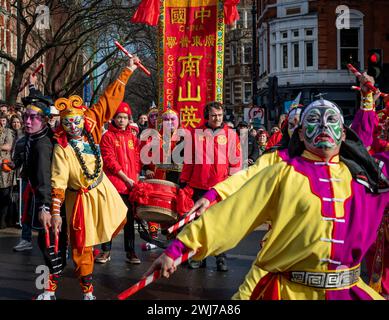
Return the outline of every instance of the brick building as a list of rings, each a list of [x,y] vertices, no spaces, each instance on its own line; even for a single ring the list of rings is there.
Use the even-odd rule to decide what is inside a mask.
[[[15,33],[11,32],[12,28],[12,19],[9,18],[9,15],[15,13],[11,11],[10,2],[5,0],[0,0],[0,49],[6,53],[12,56],[16,53],[16,40]],[[12,64],[7,61],[7,60],[0,58],[0,103],[5,102],[9,87],[10,87],[10,76],[11,68]]]
[[[325,93],[325,98],[337,102],[343,109],[346,119],[352,119],[357,104],[357,94],[349,88],[357,82],[355,78],[346,68],[346,64],[350,62],[363,71],[367,68],[368,49],[378,48],[383,49],[384,57],[385,75],[389,75],[389,24],[385,21],[387,18],[385,13],[389,11],[389,0],[364,1],[348,0],[257,0],[258,16],[257,20],[258,34],[259,80],[258,84],[259,104],[268,107],[269,121],[275,121],[283,109],[284,101],[293,99],[301,90],[302,94],[302,102],[306,104],[313,100],[318,93]],[[384,91],[389,81],[386,77],[379,87]],[[269,84],[273,82],[275,86],[274,91]]]
[[[11,57],[16,58],[17,46],[17,40],[16,29],[17,31],[16,20],[10,16],[16,16],[16,11],[15,7],[11,6],[11,2],[7,0],[0,0],[0,50]],[[14,67],[12,63],[5,59],[0,57],[0,102],[5,102],[10,92]],[[26,56],[31,57],[36,52],[37,48],[35,41],[31,37],[26,45]],[[32,72],[35,67],[41,63],[47,62],[44,56],[32,66],[29,71]],[[26,87],[23,92],[20,93],[19,98],[28,94],[28,88]],[[43,88],[43,84],[41,83],[36,84],[41,91]],[[23,84],[24,82],[26,79],[23,80]]]
[[[252,15],[251,11],[252,5],[252,0],[241,0],[238,7],[240,19],[231,26],[227,26],[226,30],[225,45],[224,83],[224,101],[227,111],[227,117],[230,121],[232,113],[234,115],[233,120],[236,122],[242,119],[244,111],[252,105],[252,28]]]

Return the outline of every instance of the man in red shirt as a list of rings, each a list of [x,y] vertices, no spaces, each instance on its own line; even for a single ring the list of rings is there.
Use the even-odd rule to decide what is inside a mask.
[[[127,215],[127,221],[124,230],[124,245],[126,253],[127,262],[134,264],[138,264],[141,262],[135,253],[135,241],[134,218],[132,205],[129,200],[129,195],[134,184],[138,180],[140,169],[139,143],[137,137],[132,131],[129,121],[132,117],[131,107],[126,103],[122,102],[117,110],[112,122],[109,126],[107,132],[103,135],[100,146],[104,165],[104,172],[116,188],[124,201],[128,208]],[[110,260],[111,242],[102,244],[102,252],[96,257],[95,262],[100,263],[105,263]]]
[[[185,162],[183,168],[180,178],[180,187],[182,188],[188,185],[194,189],[193,200],[196,201],[215,185],[224,180],[241,169],[241,165],[240,144],[238,136],[233,129],[229,128],[223,121],[224,112],[225,110],[223,104],[216,102],[211,102],[206,105],[204,111],[204,118],[207,122],[200,128],[201,131],[196,130],[194,135],[193,152],[195,159],[192,159],[192,163]],[[216,256],[217,271],[228,271],[225,259],[225,254]],[[201,261],[190,261],[189,266],[194,269],[201,267],[205,267],[205,260]]]

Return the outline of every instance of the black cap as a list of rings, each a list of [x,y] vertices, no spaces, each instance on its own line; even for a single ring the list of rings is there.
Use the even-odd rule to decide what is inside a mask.
[[[52,99],[50,97],[46,96],[41,96],[31,95],[26,97],[22,98],[23,105],[26,107],[29,105],[33,105],[41,109],[46,116],[50,115],[50,106],[54,104]]]

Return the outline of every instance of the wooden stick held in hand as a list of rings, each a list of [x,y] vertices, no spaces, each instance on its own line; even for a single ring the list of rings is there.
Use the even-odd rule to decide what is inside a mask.
[[[126,55],[130,58],[134,58],[133,57],[118,41],[114,41],[115,45]],[[147,75],[150,76],[151,74],[149,70],[139,62],[138,62],[134,64],[138,65],[136,66],[139,68]]]

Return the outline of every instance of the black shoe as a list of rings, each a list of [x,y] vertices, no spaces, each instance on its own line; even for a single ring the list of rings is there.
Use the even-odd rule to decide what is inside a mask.
[[[205,259],[200,261],[190,260],[188,264],[189,264],[189,268],[194,269],[205,268],[206,266],[206,261]]]
[[[228,270],[228,268],[224,257],[220,257],[220,258],[218,257],[216,261],[217,269],[217,271],[222,272],[227,272]]]

